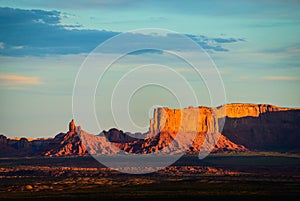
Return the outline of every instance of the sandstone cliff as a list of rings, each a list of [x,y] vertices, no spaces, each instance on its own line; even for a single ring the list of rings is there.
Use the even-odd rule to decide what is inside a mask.
[[[227,114],[225,116],[231,118],[251,117],[258,117],[262,114],[267,113],[277,112],[284,111],[288,111],[292,110],[299,111],[299,109],[278,107],[273,105],[267,104],[250,104],[236,103],[234,104],[227,104],[219,107],[215,110],[218,118],[224,117],[224,113],[225,114]]]
[[[210,144],[214,147],[212,152],[227,151],[244,151],[248,150],[244,146],[236,144],[221,134],[220,135],[217,115],[222,114],[222,111],[218,111],[214,108],[204,107],[188,107],[190,108],[180,109],[156,108],[154,111],[153,119],[150,120],[150,129],[149,131],[150,135],[156,135],[157,137],[143,144],[143,148],[139,148],[140,151],[145,152],[149,152],[149,150],[157,151],[158,150],[168,146],[169,143],[174,140],[173,147],[168,147],[168,150],[186,149],[190,152],[197,152],[203,149],[209,150],[211,149],[204,144],[205,139],[210,135]],[[186,142],[185,138],[189,138],[193,135],[191,146],[187,147],[185,146]],[[184,134],[180,139],[175,139],[177,135],[181,135]],[[214,139],[214,135],[217,139]]]
[[[300,151],[300,110],[291,108],[281,108],[276,106],[265,104],[228,104],[215,108],[202,107],[179,109],[159,108],[155,109],[153,118],[150,122],[150,133],[168,133],[170,134],[180,132],[197,132],[192,149],[199,150],[204,138],[207,133],[214,133],[219,132],[221,133],[219,141],[216,145],[215,150],[223,150],[223,148],[228,147],[242,151],[245,147],[251,150],[268,151]],[[218,123],[225,120],[224,130]]]
[[[204,107],[199,107],[195,108],[190,106],[189,108],[181,109],[157,108],[154,111],[154,117],[150,121],[150,133],[157,133],[165,131],[170,132],[198,132],[198,133],[202,132],[206,133],[207,132],[218,132],[218,124],[216,119],[214,116],[214,112],[212,108]]]
[[[258,117],[264,114],[275,114],[275,112],[280,112],[285,113],[286,111],[286,116],[290,116],[288,111],[300,112],[300,109],[285,108],[281,108],[276,106],[265,104],[228,104],[221,106],[217,108],[212,108],[201,106],[195,108],[191,107],[183,109],[155,108],[153,119],[150,120],[150,133],[158,133],[162,131],[173,132],[202,132],[206,133],[209,132],[211,133],[220,131],[219,126],[219,122],[221,118],[231,118],[254,117]]]
[[[270,105],[247,105],[235,105],[231,104],[225,118],[225,125],[221,133],[237,144],[241,144],[251,150],[265,151],[298,152],[300,151],[300,110],[298,109],[281,108]]]

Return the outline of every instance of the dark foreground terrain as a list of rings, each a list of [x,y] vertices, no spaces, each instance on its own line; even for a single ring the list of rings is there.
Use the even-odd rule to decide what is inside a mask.
[[[0,200],[124,200],[198,200],[202,199],[209,200],[221,199],[242,200],[298,200],[300,196],[300,156],[271,153],[241,153],[239,154],[214,154],[202,160],[198,160],[197,156],[185,156],[173,165],[156,173],[140,175],[129,175],[114,171],[101,165],[91,157],[47,158],[0,158]]]

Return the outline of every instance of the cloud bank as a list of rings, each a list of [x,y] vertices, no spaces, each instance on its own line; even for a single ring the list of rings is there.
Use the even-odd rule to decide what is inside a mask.
[[[100,44],[106,40],[121,33],[120,32],[103,30],[96,30],[78,29],[78,27],[70,25],[62,25],[61,23],[62,13],[58,11],[30,10],[7,8],[0,8],[0,55],[11,56],[39,56],[52,55],[89,53]],[[225,43],[234,43],[242,41],[242,39],[228,38],[211,38],[202,35],[198,36],[189,34],[185,34],[203,47],[203,49],[215,52],[219,52],[230,51],[222,45]],[[165,36],[153,35],[150,37],[165,37],[167,42],[167,37],[173,37],[169,35]]]

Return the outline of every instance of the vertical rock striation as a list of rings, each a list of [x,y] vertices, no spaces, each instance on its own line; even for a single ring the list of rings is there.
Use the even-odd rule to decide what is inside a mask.
[[[211,133],[218,132],[218,122],[215,116],[214,112],[212,108],[204,107],[199,107],[195,108],[190,106],[189,108],[181,109],[157,108],[154,111],[154,117],[150,121],[150,133],[169,132],[173,133],[174,132],[187,132],[207,133],[207,132]]]
[[[168,133],[170,134],[180,132],[197,132],[192,149],[199,150],[207,133],[214,133],[218,132],[222,133],[216,148],[223,150],[227,147],[239,149],[241,145],[251,150],[266,151],[300,151],[300,110],[291,108],[283,108],[267,104],[239,104],[228,104],[215,108],[203,107],[179,109],[159,108],[155,109],[153,118],[150,122],[150,133]],[[225,121],[224,128],[219,122]]]

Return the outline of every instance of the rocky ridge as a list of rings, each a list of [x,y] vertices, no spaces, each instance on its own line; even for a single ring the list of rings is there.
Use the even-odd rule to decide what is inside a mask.
[[[129,135],[117,129],[112,129],[102,132],[98,135],[89,134],[85,132],[72,120],[69,125],[69,131],[66,133],[60,133],[53,138],[39,139],[14,138],[10,139],[0,134],[0,157],[19,156],[65,156],[93,154],[114,154],[120,152],[120,150],[132,153],[147,153],[156,152],[162,150],[168,153],[175,153],[176,150],[186,150],[193,153],[210,147],[202,146],[205,140],[214,145],[213,152],[236,151],[244,151],[248,150],[257,151],[277,151],[300,152],[300,109],[282,108],[265,104],[228,104],[216,108],[202,107],[179,109],[159,108],[155,109],[153,119],[150,120],[150,125],[149,132],[136,138],[134,135]],[[225,120],[224,130],[219,125],[221,120]]]

